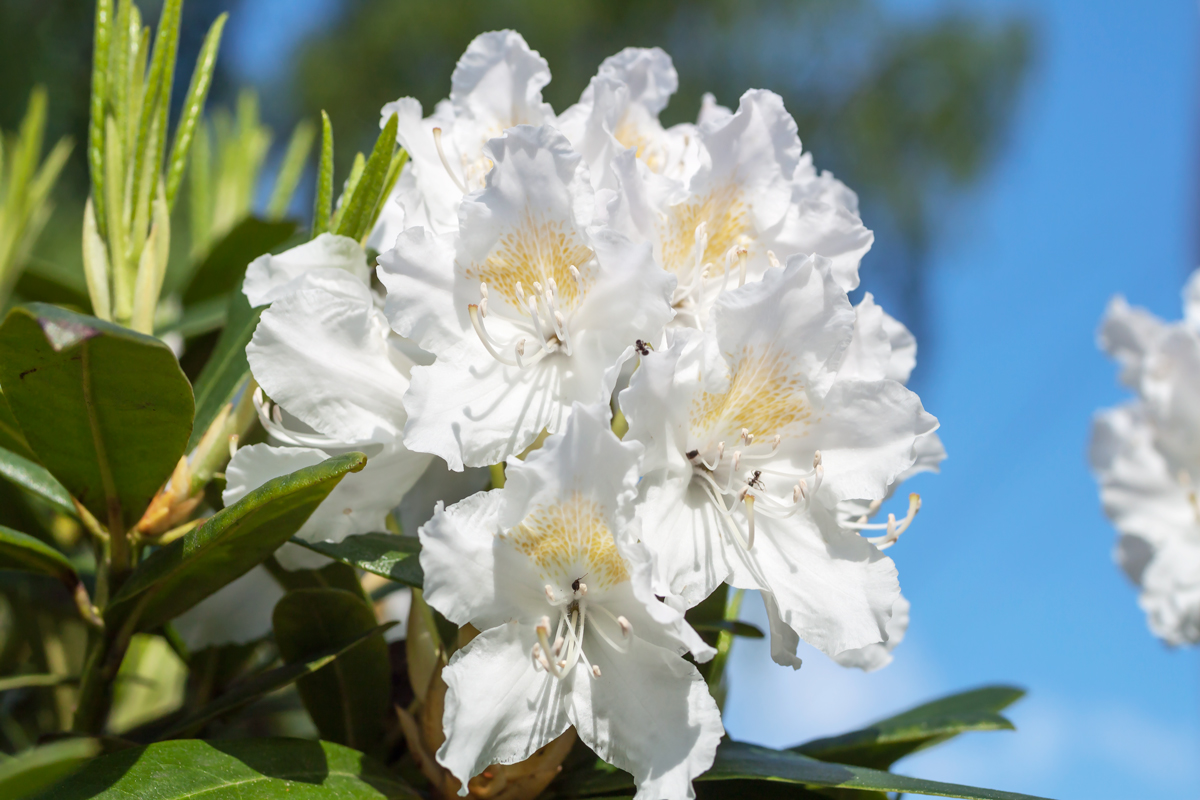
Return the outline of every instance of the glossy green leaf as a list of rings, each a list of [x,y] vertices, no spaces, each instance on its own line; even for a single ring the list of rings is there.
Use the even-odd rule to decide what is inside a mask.
[[[194,385],[196,405],[195,420],[188,448],[194,448],[224,405],[233,401],[251,373],[245,351],[257,326],[262,309],[252,309],[240,288],[229,295],[225,325],[209,358]]]
[[[78,516],[69,494],[57,480],[43,466],[0,447],[0,476],[47,501],[58,511],[73,517]]]
[[[314,205],[312,239],[320,234],[328,231],[332,214],[333,174],[333,134],[330,120],[326,112],[322,109],[322,137]]]
[[[858,790],[960,798],[967,800],[1044,800],[1034,796],[920,779],[857,766],[824,762],[786,750],[774,750],[725,739],[719,747],[712,768],[695,780],[699,782],[726,781],[761,781],[802,785],[810,788]],[[633,787],[631,776],[621,770],[591,769],[568,775],[555,786],[559,796],[591,796],[622,791]]]
[[[265,671],[233,686],[226,692],[203,708],[183,719],[159,738],[168,739],[197,730],[210,721],[227,715],[328,665],[363,642],[379,635],[398,623],[394,622],[374,627],[346,643],[314,653],[306,654],[300,658],[276,668]]]
[[[0,384],[28,443],[42,465],[99,520],[108,524],[118,514],[127,528],[136,523],[158,489],[164,484],[182,455],[190,433],[194,409],[191,388],[170,349],[161,341],[97,319],[39,303],[13,310],[0,328]]]
[[[221,38],[228,14],[223,12],[214,22],[206,35],[195,65],[168,160],[166,178],[166,194],[168,203],[172,208],[186,168],[188,152],[211,85]]]
[[[81,770],[41,796],[38,800],[128,800],[132,798],[152,798],[156,800],[181,800],[201,797],[205,800],[394,800],[419,796],[387,770],[357,751],[331,743],[292,739],[255,738],[223,741],[175,740],[119,751],[93,760]]]
[[[0,570],[15,570],[38,573],[56,578],[71,586],[79,581],[74,567],[64,555],[35,537],[0,526]]]
[[[47,744],[19,754],[13,758],[0,763],[0,796],[8,800],[22,800],[55,784],[81,767],[101,752],[101,745],[98,740],[90,738],[73,738]]]
[[[423,573],[419,564],[420,542],[417,537],[382,533],[372,533],[347,537],[339,542],[311,542],[293,538],[294,543],[338,561],[416,588],[423,587]]]
[[[226,294],[240,288],[247,267],[255,258],[269,252],[289,239],[296,231],[296,223],[289,221],[269,221],[249,216],[240,222],[223,238],[215,244],[195,271],[183,293],[182,302],[187,306]]]
[[[321,669],[297,681],[297,689],[322,738],[366,750],[378,748],[384,735],[391,691],[391,672],[386,643],[380,638],[372,638]],[[282,656],[289,662],[299,661],[305,654],[348,645],[376,627],[375,611],[358,595],[337,589],[322,588],[290,591],[275,606],[273,621],[276,644]]]
[[[793,751],[827,761],[884,769],[908,754],[945,741],[965,731],[1010,730],[1015,726],[998,712],[1022,697],[1024,690],[1006,686],[991,686],[949,696],[920,706],[855,731],[833,737],[819,739],[794,747]]]
[[[36,460],[36,456],[30,448],[20,427],[3,393],[0,391],[0,447],[31,461]]]
[[[396,135],[399,117],[393,113],[380,133],[371,155],[340,219],[336,233],[358,240],[363,239],[367,234],[373,221],[373,215],[386,182],[396,146]]]
[[[110,629],[117,629],[133,613],[140,610],[136,630],[149,630],[162,625],[258,565],[289,539],[348,472],[357,472],[365,466],[366,456],[352,452],[271,480],[236,503],[220,511],[195,530],[159,549],[137,567],[105,610],[105,620]]]

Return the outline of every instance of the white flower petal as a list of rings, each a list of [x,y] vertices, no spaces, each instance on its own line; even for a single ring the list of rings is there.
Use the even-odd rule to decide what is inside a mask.
[[[459,625],[472,624],[481,629],[497,626],[511,619],[525,620],[537,614],[544,605],[542,583],[525,559],[520,558],[514,549],[495,535],[500,529],[498,522],[502,498],[498,492],[478,492],[446,509],[439,502],[430,521],[418,530],[422,545],[420,561],[425,576],[424,587],[425,599],[448,619]]]
[[[908,626],[911,604],[900,594],[893,605],[892,614],[887,625],[887,642],[874,644],[859,649],[844,651],[832,657],[842,666],[860,669],[865,672],[871,672],[887,666],[893,660],[892,651],[903,639]]]
[[[365,253],[356,241],[347,237],[326,233],[310,241],[277,255],[266,254],[255,259],[247,268],[243,289],[252,307],[266,305],[291,293],[301,284],[297,281],[310,272],[324,270],[343,271],[365,287],[369,284],[369,270]]]
[[[740,588],[757,589],[773,595],[779,620],[806,641],[831,656],[886,641],[888,625],[899,590],[895,564],[857,534],[840,529],[830,514],[815,507],[812,515],[798,514],[785,520],[760,519],[754,548],[748,552],[726,545],[734,569],[729,583]]]
[[[533,667],[530,653],[536,639],[531,628],[514,624],[505,624],[483,632],[454,654],[441,675],[448,686],[442,723],[448,737],[437,753],[437,760],[462,782],[461,795],[467,795],[467,782],[492,764],[513,764],[527,759],[541,747],[564,733],[570,725],[567,708],[571,683],[559,681]]]
[[[463,331],[469,324],[465,305],[456,304],[454,296],[454,248],[452,238],[436,236],[426,228],[414,227],[404,231],[395,239],[394,248],[379,255],[378,277],[388,292],[384,310],[393,329],[403,337],[413,340],[423,349],[436,355],[446,353],[461,340]]]
[[[290,413],[314,429],[348,444],[358,441],[394,438],[406,423],[401,398],[408,387],[398,352],[388,344],[390,331],[382,314],[375,307],[368,287],[341,272],[310,273],[293,293],[274,302],[263,314],[246,352],[253,375],[268,395]]]
[[[635,638],[628,653],[617,653],[600,641],[588,651],[601,676],[590,680],[579,672],[575,675],[569,716],[581,739],[604,760],[632,774],[638,786],[637,799],[694,798],[691,781],[711,767],[718,744],[724,732],[717,706],[697,669],[672,652]]]

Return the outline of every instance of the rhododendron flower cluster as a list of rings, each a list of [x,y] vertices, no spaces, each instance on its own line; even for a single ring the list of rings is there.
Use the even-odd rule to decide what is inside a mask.
[[[1184,320],[1169,324],[1144,310],[1132,307],[1119,295],[1111,301],[1099,333],[1100,344],[1121,366],[1120,381],[1137,393],[1136,399],[1100,413],[1095,420],[1090,462],[1100,482],[1103,507],[1120,534],[1114,558],[1140,590],[1139,601],[1153,633],[1172,645],[1200,642],[1200,503],[1196,500],[1200,473],[1200,406],[1194,400],[1200,393],[1200,274],[1194,272],[1184,291]]]
[[[760,591],[768,611],[774,660],[798,668],[801,638],[844,664],[870,669],[886,664],[909,619],[895,564],[884,552],[912,524],[920,498],[879,520],[880,507],[913,473],[935,469],[944,455],[933,418],[905,385],[915,360],[915,341],[868,293],[856,307],[848,298],[872,241],[850,189],[814,165],[778,95],[749,90],[731,110],[706,97],[696,123],[665,127],[658,121],[679,81],[662,50],[630,48],[606,60],[575,105],[557,114],[541,97],[549,66],[515,31],[483,34],[471,43],[452,75],[449,96],[426,117],[418,101],[404,97],[382,109],[411,158],[367,243],[379,253],[373,284],[367,253],[354,241],[329,234],[250,266],[244,291],[254,305],[267,305],[248,352],[269,443],[239,449],[228,469],[228,502],[276,476],[349,449],[367,453],[367,468],[344,479],[298,534],[313,541],[376,530],[426,469],[506,467],[506,482],[436,510],[419,532],[426,601],[452,622],[478,633],[445,666],[444,737],[435,758],[464,787],[491,764],[519,763],[572,728],[601,758],[634,774],[642,798],[693,797],[691,781],[710,766],[723,731],[718,707],[696,667],[714,654],[683,616],[723,584]]]

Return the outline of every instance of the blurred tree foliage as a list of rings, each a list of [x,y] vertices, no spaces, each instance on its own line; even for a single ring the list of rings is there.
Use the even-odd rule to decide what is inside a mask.
[[[862,196],[864,221],[878,233],[877,247],[864,263],[864,283],[921,335],[924,267],[929,246],[960,191],[982,175],[1004,141],[1032,52],[1032,31],[1024,20],[937,14],[899,20],[876,0],[340,0],[324,0],[340,6],[332,24],[320,26],[299,48],[288,85],[266,93],[264,110],[271,123],[284,130],[300,115],[310,119],[325,108],[335,123],[341,175],[355,151],[368,149],[377,132],[379,107],[401,95],[415,95],[428,110],[449,92],[449,73],[468,42],[481,31],[515,27],[549,61],[554,78],[544,95],[560,111],[574,102],[602,59],[626,46],[661,46],[672,54],[681,76],[681,88],[663,117],[666,124],[694,118],[702,92],[710,91],[732,108],[746,87],[767,87],[780,93],[799,123],[801,137],[820,168],[832,170]],[[0,127],[16,125],[31,87],[39,81],[50,89],[49,135],[69,134],[81,142],[86,128],[92,10],[91,0],[0,0]],[[43,260],[60,260],[54,242],[69,242],[77,252],[77,217],[87,185],[83,158],[77,153],[64,176],[57,218],[44,238]],[[206,26],[221,10],[231,10],[231,30],[239,26],[239,6],[265,0],[186,0],[180,63],[193,59]],[[210,106],[232,105],[236,85],[225,58],[211,96]],[[283,0],[276,0],[280,14],[293,13]],[[154,3],[146,3],[148,19],[156,18]]]
[[[575,101],[602,59],[626,46],[661,46],[672,55],[681,77],[680,90],[663,116],[666,124],[695,118],[703,91],[712,91],[720,102],[734,108],[743,90],[758,86],[779,92],[798,121],[801,137],[820,168],[831,169],[862,196],[865,222],[879,232],[881,245],[864,263],[865,283],[909,323],[920,328],[923,295],[922,270],[939,211],[955,192],[979,177],[1005,138],[1030,57],[1033,36],[1023,20],[984,20],[958,15],[899,21],[869,0],[555,0],[344,0],[338,22],[318,32],[302,50],[293,85],[306,115],[326,108],[335,122],[339,141],[365,148],[374,136],[382,104],[406,93],[419,98],[427,112],[448,93],[450,70],[470,39],[483,30],[514,27],[549,61],[553,80],[543,94],[559,112]],[[354,149],[342,146],[339,157],[348,158]]]

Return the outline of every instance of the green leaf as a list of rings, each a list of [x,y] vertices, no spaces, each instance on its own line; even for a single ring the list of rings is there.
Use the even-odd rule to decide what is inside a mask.
[[[693,624],[693,628],[698,631],[721,632],[726,632],[734,636],[740,636],[750,638],[761,639],[766,636],[761,629],[751,624],[736,620],[717,620]]]
[[[382,533],[371,533],[347,537],[339,542],[311,542],[294,538],[292,542],[338,561],[416,588],[423,588],[423,573],[419,564],[420,542],[417,537]]]
[[[101,238],[106,236],[105,185],[105,108],[109,90],[107,84],[108,66],[113,19],[112,0],[97,0],[94,27],[94,42],[88,142],[87,151],[89,171],[91,179],[91,198],[95,207],[95,217]]]
[[[168,205],[172,207],[186,168],[188,152],[211,85],[222,33],[228,14],[223,12],[214,22],[207,33],[195,65],[168,160],[166,190]]]
[[[215,244],[195,271],[182,295],[182,303],[187,306],[226,294],[240,288],[248,264],[259,256],[270,251],[287,241],[296,231],[296,223],[289,221],[269,221],[247,216],[223,238]]]
[[[71,586],[79,582],[75,568],[64,555],[35,537],[0,526],[0,570],[16,570],[41,574],[51,576]]]
[[[284,665],[261,673],[233,686],[214,701],[182,720],[159,738],[168,739],[199,729],[208,722],[231,713],[259,699],[327,666],[336,659],[343,656],[363,642],[379,635],[398,623],[393,622],[374,627],[346,643],[304,656]]]
[[[322,109],[322,138],[314,205],[312,239],[320,234],[328,231],[332,212],[333,174],[333,134],[330,120],[326,112]]]
[[[22,800],[60,781],[100,753],[101,745],[98,740],[90,738],[71,738],[34,748],[0,763],[0,796],[8,800]]]
[[[381,638],[373,638],[317,671],[300,679],[297,688],[306,708],[323,738],[361,749],[377,749],[383,740],[391,690],[391,674],[387,646]],[[276,644],[281,655],[289,662],[299,661],[306,654],[348,645],[376,627],[375,611],[358,595],[337,589],[321,588],[290,591],[275,606],[273,621]]]
[[[28,460],[36,460],[36,456],[30,448],[20,427],[3,393],[0,391],[0,447],[17,454]]]
[[[347,472],[359,472],[367,462],[364,454],[351,452],[270,481],[181,538],[161,548],[139,564],[105,610],[105,623],[114,631],[140,608],[136,630],[149,630],[165,623],[258,565],[297,531]]]
[[[882,769],[886,769],[899,759],[913,752],[938,744],[966,731],[1010,730],[1014,727],[1009,720],[997,713],[1023,696],[1025,692],[1017,687],[991,686],[949,696],[917,707],[898,715],[885,719],[859,730],[833,737],[819,739],[791,748],[795,752],[811,756],[822,760]]]
[[[1044,800],[1034,796],[920,779],[857,766],[824,762],[788,751],[774,750],[725,739],[720,743],[712,769],[695,779],[699,782],[726,781],[764,781],[806,786],[812,788],[834,788],[960,798],[967,800]],[[586,796],[619,792],[633,787],[632,778],[624,771],[592,768],[567,775],[556,787],[559,796]]]
[[[69,494],[57,480],[42,466],[10,451],[0,448],[0,476],[48,501],[57,511],[72,517],[78,517],[77,512]]]
[[[175,468],[189,437],[194,409],[191,388],[170,349],[158,340],[100,320],[40,303],[13,310],[0,328],[0,384],[31,449],[50,473],[99,520],[127,528],[136,523],[152,498]]]
[[[41,800],[128,800],[133,797],[172,800],[201,797],[205,800],[395,800],[419,797],[387,770],[359,752],[331,743],[292,739],[255,738],[223,741],[177,740],[119,751],[93,760],[80,771],[41,796]]]
[[[286,215],[293,196],[301,178],[316,134],[315,127],[310,120],[303,120],[295,126],[284,155],[266,211],[267,217],[271,219],[280,219]]]
[[[398,116],[393,114],[383,128],[377,140],[372,153],[342,215],[336,233],[360,241],[368,234],[373,220],[373,216],[392,164],[392,155],[396,146],[396,133],[398,125]]]
[[[196,412],[193,430],[188,445],[189,450],[195,447],[223,406],[233,400],[244,385],[250,371],[245,350],[257,326],[263,308],[252,309],[244,293],[240,289],[230,292],[224,327],[210,356],[195,383]]]

